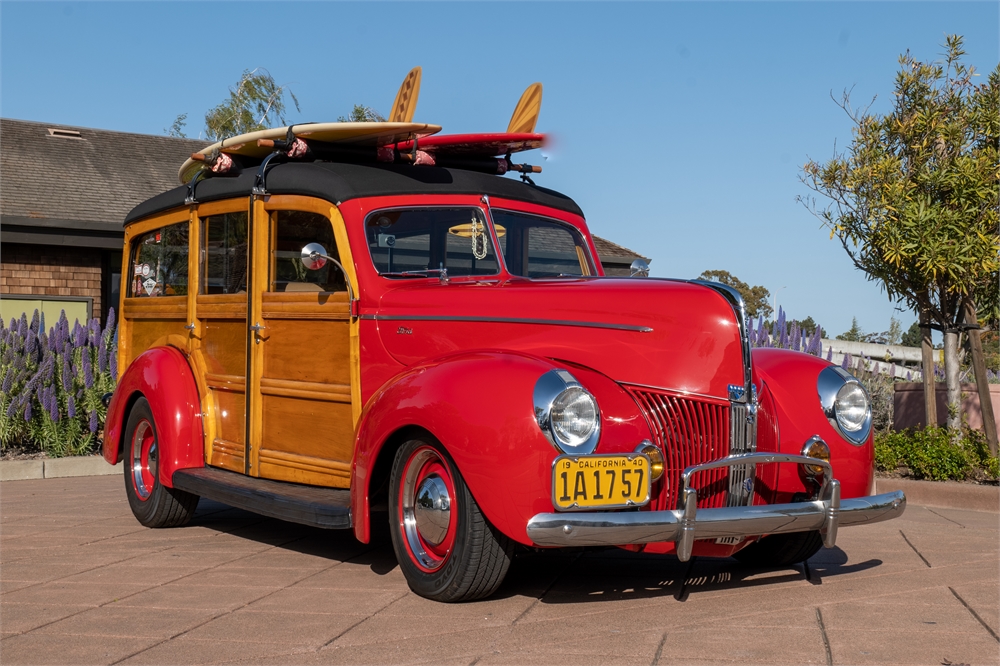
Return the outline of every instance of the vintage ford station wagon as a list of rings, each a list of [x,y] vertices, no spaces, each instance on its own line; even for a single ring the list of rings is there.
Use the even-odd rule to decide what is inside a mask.
[[[124,371],[109,405],[103,453],[109,463],[124,462],[127,498],[138,522],[150,527],[184,526],[202,496],[280,519],[331,529],[352,529],[358,540],[369,541],[373,520],[388,520],[395,552],[411,589],[432,600],[455,601],[486,597],[498,588],[517,548],[615,546],[652,553],[728,557],[766,566],[797,563],[834,544],[839,527],[899,517],[906,505],[902,493],[873,495],[873,450],[869,396],[855,377],[819,358],[792,351],[750,348],[743,303],[737,291],[713,282],[605,276],[581,209],[567,196],[507,176],[443,167],[313,159],[281,161],[182,186],[140,204],[126,218],[119,361]]]

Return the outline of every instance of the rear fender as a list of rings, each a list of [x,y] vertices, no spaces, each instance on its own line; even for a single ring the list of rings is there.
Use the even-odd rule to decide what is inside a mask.
[[[192,370],[184,354],[174,347],[165,346],[149,349],[134,360],[120,378],[108,408],[102,454],[109,463],[114,464],[122,460],[125,452],[124,429],[131,409],[138,397],[145,397],[150,405],[156,425],[159,448],[158,477],[163,486],[172,487],[172,475],[176,470],[204,466],[204,440],[200,400]]]
[[[755,374],[764,381],[772,395],[780,437],[779,451],[783,453],[801,454],[805,441],[817,434],[829,445],[834,477],[840,481],[842,498],[862,497],[871,494],[874,472],[874,452],[872,435],[862,446],[854,445],[842,437],[827,419],[820,404],[817,383],[819,373],[831,364],[823,359],[799,352],[777,349],[755,349],[752,353]],[[777,502],[788,502],[791,494],[805,490],[797,465],[779,465]]]
[[[360,419],[353,463],[352,511],[357,539],[368,543],[370,532],[369,504],[376,464],[384,471],[387,461],[378,459],[387,443],[393,448],[414,431],[430,433],[443,445],[456,464],[485,517],[505,535],[528,546],[532,544],[525,531],[528,520],[537,513],[553,511],[551,492],[552,462],[559,454],[534,421],[533,390],[539,377],[553,368],[566,368],[595,396],[602,412],[602,434],[596,453],[632,451],[650,432],[635,402],[610,379],[589,369],[518,353],[484,351],[453,356],[407,370],[377,392],[367,404]]]

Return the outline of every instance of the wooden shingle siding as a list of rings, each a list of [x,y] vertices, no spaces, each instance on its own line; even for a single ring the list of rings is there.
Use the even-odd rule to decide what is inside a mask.
[[[0,247],[0,299],[5,295],[77,296],[94,298],[94,312],[101,312],[101,286],[102,270],[101,251],[88,248],[68,248],[56,246],[42,246],[2,243]]]

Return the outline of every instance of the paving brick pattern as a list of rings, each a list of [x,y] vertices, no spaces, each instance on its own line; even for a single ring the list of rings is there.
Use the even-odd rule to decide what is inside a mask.
[[[0,487],[0,658],[3,664],[362,664],[375,663],[492,664],[740,663],[795,664],[995,664],[1000,662],[1000,585],[997,514],[910,506],[902,519],[870,526],[842,529],[836,549],[821,551],[803,567],[763,570],[744,567],[733,560],[697,560],[686,565],[669,556],[638,555],[612,549],[519,554],[500,593],[483,602],[449,605],[422,600],[407,589],[383,529],[371,545],[359,544],[348,532],[329,532],[271,520],[205,500],[190,527],[168,530],[142,529],[129,512],[121,477],[85,477],[4,482]]]

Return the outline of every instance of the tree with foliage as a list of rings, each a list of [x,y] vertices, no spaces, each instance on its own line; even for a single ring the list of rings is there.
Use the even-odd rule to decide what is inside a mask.
[[[387,119],[372,107],[361,105],[354,105],[352,111],[347,117],[341,116],[338,118],[338,122],[385,122]]]
[[[205,117],[206,135],[211,141],[272,127],[287,125],[285,114],[285,95],[289,96],[297,112],[300,110],[297,98],[286,86],[279,86],[269,72],[261,67],[253,70],[245,70],[236,86],[230,89],[229,99],[210,110]]]
[[[816,329],[818,325],[811,316],[807,316],[804,320],[794,320],[794,323],[797,323],[801,331],[806,334],[812,335]],[[825,335],[825,331],[821,329],[820,333],[821,337]]]
[[[800,179],[812,190],[831,201],[820,208],[812,197],[799,198],[830,230],[831,238],[837,237],[857,268],[882,285],[891,301],[904,302],[944,332],[950,427],[959,428],[958,333],[965,323],[967,308],[977,308],[980,320],[997,320],[1000,235],[998,231],[998,144],[1000,136],[1000,64],[983,83],[975,84],[975,69],[963,63],[962,37],[948,36],[944,62],[923,63],[908,54],[901,55],[892,108],[884,115],[852,108],[849,92],[845,92],[840,104],[853,122],[853,138],[848,148],[825,163],[808,160]]]
[[[922,333],[918,322],[914,321],[912,325],[902,334],[901,343],[903,346],[914,347],[919,347],[922,342]]]
[[[836,336],[837,340],[857,342],[862,341],[864,333],[857,321],[855,316],[852,320],[852,325],[849,330]]]
[[[735,288],[743,298],[748,316],[755,318],[762,316],[769,321],[774,309],[768,304],[770,293],[764,286],[751,286],[724,270],[705,270],[698,279],[717,282]]]

